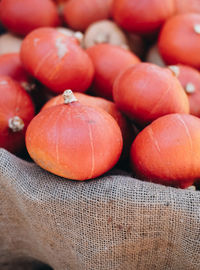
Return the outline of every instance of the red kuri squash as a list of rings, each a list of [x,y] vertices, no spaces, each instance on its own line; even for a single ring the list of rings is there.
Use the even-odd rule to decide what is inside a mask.
[[[59,25],[59,18],[57,10],[55,3],[51,0],[1,0],[0,5],[0,19],[4,26],[13,32],[21,35],[25,35],[37,28],[40,27],[52,26],[53,27]]]
[[[113,89],[113,84],[117,76],[124,70],[129,67],[138,63],[140,63],[140,59],[133,53],[125,49],[109,44],[97,44],[87,49],[87,53],[91,58],[93,62],[95,68],[95,72],[92,90],[95,95],[103,97],[112,101],[113,97],[112,91]]]
[[[83,31],[84,30],[92,23],[96,21],[105,19],[109,18],[111,14],[111,10],[112,0],[69,0],[65,3],[64,10],[64,17],[65,21],[72,29],[79,30]]]
[[[25,133],[27,127],[34,115],[34,106],[29,96],[23,88],[17,82],[6,76],[0,76],[0,97],[1,95],[0,102],[0,147],[4,148],[13,153],[16,153],[23,149],[25,145],[24,141]]]
[[[159,29],[168,17],[172,16],[175,10],[174,0],[114,0],[113,5],[113,15],[115,20],[120,26],[129,31],[140,34],[149,34],[153,32],[158,31]]]
[[[147,181],[183,188],[186,188],[194,183],[195,179],[200,179],[200,119],[194,116],[187,114],[170,114],[159,118],[153,122],[138,134],[131,147],[131,163],[134,171],[138,177]]]
[[[69,89],[64,92],[65,104],[53,106],[40,112],[31,122],[27,130],[26,137],[26,145],[29,153],[35,162],[43,168],[53,173],[66,178],[77,180],[84,180],[97,177],[112,168],[118,162],[122,149],[122,137],[120,129],[116,121],[107,112],[91,107],[80,104]]]
[[[61,93],[67,88],[77,91],[78,88],[80,92],[85,92],[92,82],[94,72],[94,68],[91,60],[87,54],[78,44],[76,38],[68,36],[52,28],[38,28],[25,37],[21,47],[21,59],[24,66],[27,70],[31,74],[55,93]]]
[[[179,80],[187,95],[189,100],[190,106],[190,113],[198,117],[200,117],[200,75],[199,71],[189,66],[183,65],[179,64],[181,65],[169,66],[169,67],[175,74]]]
[[[200,53],[199,55],[200,47],[200,14],[192,13],[187,13],[185,14],[177,15],[167,20],[162,29],[159,36],[158,45],[159,50],[162,57],[166,63],[171,65],[182,64],[192,66],[199,69],[200,67]]]
[[[162,68],[153,64],[145,63],[141,63],[124,71],[116,80],[114,84],[113,91],[114,100],[119,109],[131,118],[141,125],[147,124],[161,116],[171,113],[189,113],[189,103],[188,98],[176,76],[166,68]]]

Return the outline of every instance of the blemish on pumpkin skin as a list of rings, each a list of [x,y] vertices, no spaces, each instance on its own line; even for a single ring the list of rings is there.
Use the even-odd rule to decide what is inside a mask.
[[[55,42],[55,44],[57,51],[57,55],[59,59],[61,59],[65,56],[68,51],[68,50],[67,46],[65,42],[63,42],[63,37],[58,37]]]

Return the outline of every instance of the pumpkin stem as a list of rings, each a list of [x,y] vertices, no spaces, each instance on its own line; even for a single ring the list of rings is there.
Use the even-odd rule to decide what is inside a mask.
[[[72,91],[73,90],[68,90],[70,89],[66,90],[65,90],[63,94],[64,102],[64,104],[68,104],[74,102],[78,101],[77,100],[77,99],[74,95]]]
[[[178,66],[174,65],[172,65],[168,66],[168,67],[176,77],[178,77],[180,73],[180,70]]]
[[[200,34],[200,24],[195,24],[193,30],[194,28],[195,33]]]
[[[30,92],[35,89],[36,85],[33,83],[29,83],[24,81],[24,82],[21,83],[21,86],[28,92]]]
[[[189,82],[185,87],[185,90],[187,94],[191,94],[195,92],[195,85],[194,84]]]
[[[10,118],[8,122],[8,125],[10,129],[14,132],[17,132],[23,130],[24,126],[24,122],[23,121],[20,117],[16,116],[15,116],[11,118]]]
[[[83,33],[79,31],[78,31],[74,33],[74,37],[81,43],[83,40]]]

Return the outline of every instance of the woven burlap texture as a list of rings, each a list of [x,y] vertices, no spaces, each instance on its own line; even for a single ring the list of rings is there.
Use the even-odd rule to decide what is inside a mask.
[[[140,181],[128,176],[114,172],[98,179],[82,182],[71,181],[58,177],[43,170],[33,163],[29,163],[18,158],[4,150],[0,148],[0,269],[4,269],[2,265],[11,260],[20,259],[25,260],[31,258],[46,263],[56,270],[155,270],[200,270],[200,192],[196,191],[177,189]]]

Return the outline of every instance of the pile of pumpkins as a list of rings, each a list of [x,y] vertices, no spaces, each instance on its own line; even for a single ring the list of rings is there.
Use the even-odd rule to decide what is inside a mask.
[[[31,159],[44,169],[52,173],[68,179],[83,180],[95,178],[107,172],[115,166],[124,163],[130,166],[134,176],[143,180],[180,188],[187,188],[200,181],[200,46],[200,6],[197,0],[90,0],[0,0],[0,20],[3,31],[0,37],[0,146],[17,155],[26,147]]]

